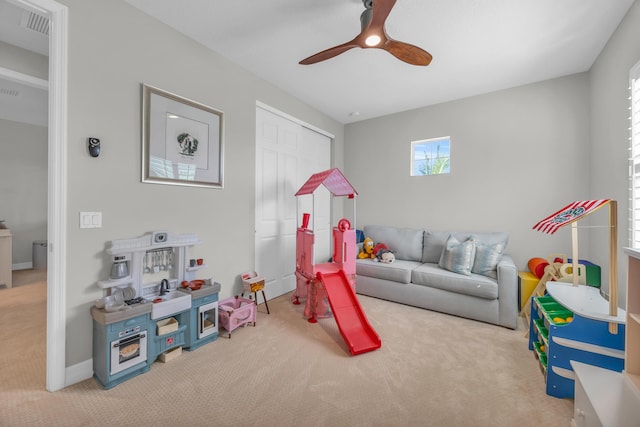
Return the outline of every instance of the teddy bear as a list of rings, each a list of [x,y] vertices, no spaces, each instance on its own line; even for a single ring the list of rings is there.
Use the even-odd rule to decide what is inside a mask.
[[[370,258],[375,259],[374,247],[374,243],[372,239],[368,237],[367,236],[364,240],[363,245],[363,249],[359,252],[358,257],[360,259]]]

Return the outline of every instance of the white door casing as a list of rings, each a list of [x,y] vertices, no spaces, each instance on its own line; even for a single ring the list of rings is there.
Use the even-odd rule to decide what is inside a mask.
[[[66,387],[66,279],[67,191],[67,67],[68,7],[53,0],[9,0],[22,8],[47,16],[50,20],[49,33],[49,89],[48,112],[48,208],[47,221],[48,227],[47,316],[46,365],[46,390],[56,391]]]

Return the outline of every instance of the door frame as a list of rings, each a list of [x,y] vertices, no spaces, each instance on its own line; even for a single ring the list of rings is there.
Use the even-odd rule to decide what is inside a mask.
[[[66,333],[66,265],[67,251],[66,247],[67,227],[67,117],[68,7],[53,0],[8,0],[21,7],[48,16],[50,20],[49,33],[48,159],[48,188],[47,231],[48,247],[46,341],[46,390],[56,391],[66,387],[66,353],[65,349]]]

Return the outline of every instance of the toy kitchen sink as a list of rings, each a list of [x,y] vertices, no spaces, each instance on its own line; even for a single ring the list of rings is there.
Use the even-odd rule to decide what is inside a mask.
[[[151,319],[153,320],[167,317],[191,308],[191,295],[174,290],[160,297],[155,298],[151,306]],[[156,301],[160,299],[163,301]]]

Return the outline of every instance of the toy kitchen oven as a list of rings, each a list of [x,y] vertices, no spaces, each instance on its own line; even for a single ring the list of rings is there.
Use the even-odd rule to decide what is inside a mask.
[[[181,348],[193,350],[216,339],[218,335],[218,295],[221,285],[210,279],[196,279],[196,273],[208,267],[201,259],[196,262],[189,260],[191,248],[201,243],[196,234],[176,234],[165,232],[151,232],[137,238],[113,240],[107,250],[112,262],[109,279],[97,281],[98,286],[106,291],[106,295],[95,302],[91,309],[93,321],[93,358],[94,376],[104,388],[109,388],[149,370],[151,364],[159,357]]]

